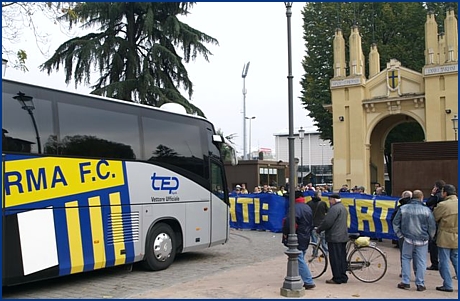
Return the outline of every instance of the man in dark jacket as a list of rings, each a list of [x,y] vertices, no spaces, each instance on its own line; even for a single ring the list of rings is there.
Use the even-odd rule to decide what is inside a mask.
[[[299,274],[304,282],[304,288],[308,290],[313,288],[316,286],[313,281],[311,273],[305,261],[305,256],[310,240],[310,234],[313,227],[312,211],[310,207],[305,203],[305,199],[301,191],[295,191],[295,220],[298,243],[297,249],[301,251],[298,257]],[[286,247],[287,245],[287,237],[290,232],[289,225],[290,225],[289,216],[289,211],[284,221],[283,228],[283,242]]]
[[[313,227],[318,227],[324,219],[328,210],[327,204],[321,200],[321,191],[315,191],[314,195],[310,201],[306,204],[312,209],[313,215]],[[322,242],[322,247],[325,252],[325,255],[328,255],[328,251],[327,244],[325,237],[324,232],[320,232],[319,236],[321,236]],[[318,241],[318,235],[314,229],[311,232],[311,241],[315,243]]]
[[[446,183],[442,180],[437,180],[434,184],[430,197],[426,200],[426,205],[433,211],[439,202],[443,201],[442,190]],[[430,240],[428,248],[430,256],[430,260],[431,264],[426,270],[438,270],[439,261],[438,256],[438,247],[436,243],[436,237]]]
[[[324,230],[326,233],[326,239],[328,243],[329,255],[333,277],[329,280],[325,280],[327,284],[336,284],[347,283],[348,277],[346,274],[347,269],[346,246],[348,239],[349,241],[347,224],[348,212],[341,202],[339,194],[331,194],[329,197],[330,208],[326,216],[323,221],[317,229],[317,234]]]
[[[392,223],[396,214],[400,209],[400,207],[409,203],[412,198],[412,192],[408,190],[407,190],[402,193],[401,198],[399,201],[399,205],[396,208],[391,217],[391,221]],[[398,245],[400,253],[400,260],[401,270],[400,277],[402,277],[402,251],[404,239],[403,237],[399,238],[398,239]],[[414,264],[413,269],[414,267],[414,274],[416,271],[416,267]]]

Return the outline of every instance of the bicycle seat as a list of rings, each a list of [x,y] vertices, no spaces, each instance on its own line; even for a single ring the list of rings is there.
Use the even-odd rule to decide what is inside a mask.
[[[348,233],[349,238],[355,240],[359,237],[360,237],[360,233]]]

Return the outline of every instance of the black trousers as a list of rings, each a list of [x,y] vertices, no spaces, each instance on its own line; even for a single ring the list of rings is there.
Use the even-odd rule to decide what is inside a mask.
[[[329,259],[331,264],[331,268],[333,276],[332,280],[338,283],[347,283],[348,277],[346,274],[347,269],[346,248],[346,242],[342,243],[334,243],[328,242],[329,255]]]
[[[438,268],[439,263],[438,256],[438,248],[436,242],[436,240],[430,239],[429,242],[429,246],[428,246],[430,257],[431,266]]]

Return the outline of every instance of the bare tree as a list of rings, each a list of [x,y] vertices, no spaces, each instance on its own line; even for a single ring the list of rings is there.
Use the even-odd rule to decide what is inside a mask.
[[[8,60],[13,68],[16,68],[25,72],[29,70],[26,65],[27,55],[27,50],[18,48],[15,44],[19,43],[25,31],[31,31],[34,36],[36,45],[38,49],[43,55],[47,55],[48,51],[47,47],[50,40],[49,34],[43,30],[38,24],[44,17],[54,24],[60,26],[61,31],[68,32],[63,25],[59,20],[59,16],[70,11],[71,12],[75,2],[2,2],[2,59],[4,55]],[[66,21],[64,24],[69,25]]]

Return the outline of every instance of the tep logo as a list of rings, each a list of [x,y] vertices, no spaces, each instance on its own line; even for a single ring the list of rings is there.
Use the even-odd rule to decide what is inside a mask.
[[[155,190],[160,190],[165,191],[163,190],[169,191],[169,194],[173,194],[173,191],[176,191],[179,187],[179,181],[177,177],[163,176],[157,176],[154,172],[151,178],[152,182],[152,189]]]

